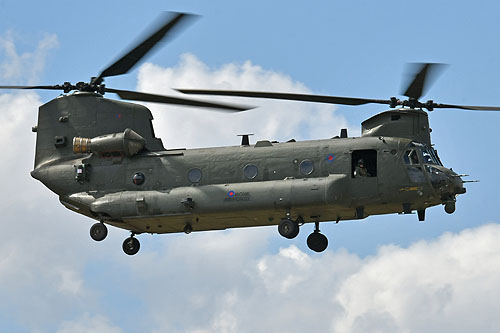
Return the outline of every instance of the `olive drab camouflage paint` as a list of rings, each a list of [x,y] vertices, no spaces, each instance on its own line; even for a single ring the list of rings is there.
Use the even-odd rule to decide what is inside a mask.
[[[363,122],[363,136],[358,138],[340,137],[324,140],[279,143],[261,140],[255,144],[216,148],[164,150],[161,140],[154,137],[151,112],[143,106],[106,99],[97,93],[78,92],[59,97],[40,107],[36,149],[35,168],[31,174],[60,196],[61,203],[71,210],[108,224],[131,231],[135,234],[198,231],[279,224],[282,219],[304,222],[341,221],[358,219],[377,214],[423,212],[426,208],[455,201],[455,195],[465,192],[459,176],[442,166],[435,152],[425,141],[430,143],[427,115],[424,111],[406,109],[386,111]],[[355,164],[362,157],[369,174],[364,177],[354,177]],[[410,163],[409,152],[417,155],[417,161]],[[84,150],[81,141],[86,141]]]
[[[66,93],[39,107],[38,125],[32,129],[37,134],[34,170],[30,174],[59,196],[60,202],[68,209],[98,221],[89,229],[92,240],[103,241],[109,233],[106,224],[132,231],[131,236],[123,241],[123,251],[129,255],[137,254],[141,245],[135,235],[143,233],[167,233],[218,230],[229,228],[277,225],[279,234],[290,239],[296,237],[303,223],[315,223],[315,229],[306,240],[309,248],[317,252],[325,251],[329,240],[319,231],[320,222],[357,220],[373,215],[417,212],[419,221],[424,221],[426,208],[443,204],[447,213],[454,213],[457,195],[465,193],[461,176],[443,166],[431,142],[427,110],[447,108],[468,110],[499,111],[500,107],[455,105],[419,101],[424,92],[429,72],[438,68],[440,64],[418,64],[413,78],[404,94],[409,99],[373,99],[271,92],[179,89],[181,93],[277,99],[356,106],[371,103],[389,105],[391,109],[362,122],[362,137],[348,137],[346,129],[332,139],[297,142],[293,140],[281,143],[263,140],[250,145],[249,135],[243,135],[241,145],[217,148],[166,150],[154,133],[151,112],[141,105],[104,98],[105,93],[117,94],[120,99],[216,109],[228,112],[241,112],[252,107],[108,88],[104,84],[104,78],[128,73],[162,40],[172,37],[171,33],[195,16],[183,13],[166,13],[161,17],[160,25],[116,61],[87,82],[37,86],[0,86],[0,89],[28,89],[61,90]]]

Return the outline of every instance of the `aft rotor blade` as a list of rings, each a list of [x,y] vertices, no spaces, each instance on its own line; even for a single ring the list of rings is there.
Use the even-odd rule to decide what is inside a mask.
[[[425,92],[426,88],[428,88],[431,82],[434,81],[435,73],[436,75],[439,69],[444,69],[444,64],[434,63],[426,63],[422,64],[413,64],[414,66],[418,66],[419,69],[412,75],[412,79],[403,95],[408,97],[412,99],[418,100]],[[431,79],[430,76],[434,76]]]
[[[0,89],[32,89],[51,90],[64,90],[64,87],[60,85],[41,85],[37,86],[0,86]]]
[[[165,13],[162,18],[163,24],[148,37],[111,65],[102,71],[96,80],[96,82],[100,82],[102,78],[124,74],[128,72],[132,68],[156,45],[162,40],[172,35],[173,29],[179,27],[182,23],[186,23],[189,18],[195,17],[195,15],[183,13],[174,13],[173,17]]]
[[[196,100],[175,97],[145,93],[132,91],[113,89],[109,88],[105,88],[105,92],[115,93],[121,98],[126,100],[130,100],[168,104],[208,108],[217,109],[229,112],[239,112],[249,110],[255,107],[249,106],[234,105],[228,104],[207,102]]]
[[[245,91],[221,90],[184,89],[174,89],[180,92],[187,94],[210,95],[258,98],[275,99],[299,101],[333,104],[352,105],[361,105],[370,103],[383,104],[391,104],[391,100],[368,99],[364,98],[341,97],[320,95],[287,93],[267,92]]]

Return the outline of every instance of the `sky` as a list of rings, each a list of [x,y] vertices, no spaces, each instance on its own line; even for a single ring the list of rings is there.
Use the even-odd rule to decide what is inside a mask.
[[[419,223],[416,215],[388,215],[338,223],[322,223],[321,230],[329,239],[329,248],[321,254],[311,252],[304,243],[313,226],[305,225],[296,239],[286,240],[272,227],[172,235],[140,235],[141,251],[131,258],[123,253],[120,247],[128,232],[110,227],[108,238],[99,244],[89,238],[89,227],[95,222],[66,210],[55,195],[28,174],[33,169],[35,136],[30,127],[36,125],[37,108],[58,95],[54,92],[0,90],[0,139],[2,143],[0,205],[4,230],[0,251],[0,331],[17,332],[267,332],[286,331],[355,332],[419,331],[494,332],[500,324],[500,228],[496,210],[498,183],[497,127],[500,113],[440,110],[429,113],[433,141],[445,166],[481,182],[467,184],[467,193],[458,197],[456,213],[448,216],[441,207],[428,208],[426,222]],[[108,87],[174,95],[172,88],[217,88],[310,93],[385,99],[400,96],[409,62],[434,62],[450,64],[422,98],[450,104],[500,105],[497,80],[500,75],[498,35],[500,27],[498,2],[434,1],[257,1],[148,1],[146,5],[131,1],[89,1],[81,3],[0,0],[0,85],[51,84],[84,81],[96,75],[138,40],[162,11],[190,12],[200,17],[126,76],[105,79]],[[242,99],[235,102],[260,106],[255,110],[235,115],[146,103],[154,115],[155,132],[167,148],[238,145],[238,133],[255,133],[251,140],[321,139],[338,135],[341,128],[348,128],[350,136],[360,135],[360,122],[386,109],[378,104],[356,107]]]

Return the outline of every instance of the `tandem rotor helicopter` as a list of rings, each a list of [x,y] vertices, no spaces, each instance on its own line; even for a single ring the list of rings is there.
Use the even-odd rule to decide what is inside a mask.
[[[128,73],[157,43],[172,35],[173,31],[193,16],[185,13],[170,13],[153,33],[90,81],[73,84],[28,86],[0,86],[1,89],[33,89],[62,90],[64,94],[39,107],[38,125],[32,128],[37,135],[34,168],[31,175],[57,194],[61,203],[69,209],[98,221],[90,229],[91,238],[99,242],[106,238],[109,225],[129,230],[132,235],[123,242],[123,251],[131,256],[138,252],[140,244],[135,235],[146,233],[155,234],[215,230],[242,227],[277,225],[280,234],[289,239],[296,237],[304,223],[315,223],[315,229],[307,239],[307,246],[318,253],[327,249],[328,240],[320,231],[319,222],[363,219],[371,215],[417,212],[419,221],[424,221],[426,208],[443,204],[446,213],[454,213],[457,195],[466,193],[463,177],[443,165],[431,143],[427,110],[446,108],[499,111],[500,107],[469,106],[420,102],[428,74],[437,65],[423,64],[405,91],[406,101],[393,97],[386,100],[280,93],[241,91],[179,90],[183,93],[281,99],[357,106],[369,103],[389,105],[391,109],[363,121],[361,137],[348,137],[346,129],[332,139],[297,142],[293,140],[281,143],[263,140],[250,144],[248,135],[244,135],[240,146],[212,148],[166,150],[154,133],[151,112],[142,105],[103,98],[104,93],[116,93],[121,99],[209,108],[235,112],[244,111],[250,107],[181,98],[108,88],[103,84],[104,78]]]

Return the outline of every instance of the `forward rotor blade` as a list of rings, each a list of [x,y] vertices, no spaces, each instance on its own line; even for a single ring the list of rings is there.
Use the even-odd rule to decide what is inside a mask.
[[[228,104],[207,102],[189,99],[180,98],[168,96],[144,93],[132,91],[105,88],[105,92],[116,93],[121,99],[148,102],[179,105],[198,107],[210,108],[222,110],[229,112],[240,112],[255,108],[251,106],[232,105]]]
[[[172,32],[174,28],[178,28],[182,23],[186,23],[190,17],[194,19],[195,15],[183,13],[173,13],[174,17],[168,16],[164,13],[161,21],[165,22],[148,37],[143,40],[142,42],[120,58],[111,65],[102,71],[95,81],[99,83],[102,78],[124,74],[128,72],[132,68],[156,45],[162,40],[173,35]]]
[[[500,107],[492,106],[469,106],[463,105],[441,104],[434,103],[430,101],[426,103],[421,103],[417,101],[415,105],[412,106],[408,101],[401,101],[393,97],[389,100],[359,98],[331,96],[315,95],[266,92],[243,91],[221,90],[185,89],[174,89],[180,92],[188,94],[226,96],[275,99],[301,101],[333,104],[352,105],[360,105],[372,103],[379,104],[384,104],[388,105],[392,108],[399,106],[414,108],[426,108],[430,110],[439,108],[443,108],[484,111],[500,111]]]
[[[443,69],[445,65],[437,63],[426,63],[422,64],[412,64],[420,69],[411,75],[412,79],[403,95],[408,97],[412,99],[418,100],[425,92],[434,79],[439,69]],[[432,76],[432,78],[429,77]]]
[[[475,111],[500,111],[500,107],[498,106],[470,106],[462,105],[442,104],[437,104],[432,107],[434,108],[440,108],[459,109]]]
[[[391,100],[368,99],[364,98],[341,97],[320,95],[304,94],[285,93],[267,92],[245,91],[219,90],[186,89],[174,89],[180,92],[187,94],[210,95],[243,97],[258,98],[275,99],[299,101],[333,104],[352,105],[361,105],[370,103],[383,104],[391,104]]]

